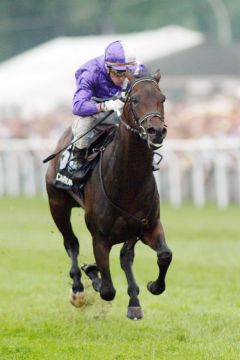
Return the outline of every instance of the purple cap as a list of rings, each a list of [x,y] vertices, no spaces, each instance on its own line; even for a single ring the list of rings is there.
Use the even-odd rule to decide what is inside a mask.
[[[133,51],[129,46],[129,45],[122,41],[114,41],[107,46],[105,50],[105,54],[104,59],[106,64],[116,70],[125,70],[133,68],[136,66],[136,59],[135,55]]]

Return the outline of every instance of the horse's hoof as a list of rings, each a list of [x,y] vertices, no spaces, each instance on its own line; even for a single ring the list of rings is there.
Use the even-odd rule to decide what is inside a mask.
[[[108,301],[112,301],[114,299],[116,292],[116,290],[114,289],[109,290],[111,291],[102,291],[100,288],[100,295],[103,300]]]
[[[161,286],[156,286],[156,282],[150,281],[147,285],[147,289],[154,295],[159,295],[164,292],[165,288],[165,284],[164,284]]]
[[[128,309],[127,313],[127,317],[132,320],[139,320],[143,318],[143,315],[142,310],[140,306],[132,307],[134,306],[129,306]]]
[[[84,290],[83,292],[78,292],[74,293],[71,289],[70,295],[70,299],[69,299],[71,304],[76,307],[78,308],[83,306],[84,304],[85,306],[86,300],[85,294]]]
[[[95,279],[93,279],[92,282],[93,289],[97,292],[100,292],[101,284],[101,279],[97,278]]]

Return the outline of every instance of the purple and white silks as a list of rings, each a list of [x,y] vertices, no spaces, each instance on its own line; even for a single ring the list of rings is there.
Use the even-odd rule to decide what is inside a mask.
[[[74,115],[83,116],[89,116],[93,115],[97,113],[97,104],[90,98],[95,97],[100,98],[104,100],[109,98],[115,95],[120,95],[122,91],[122,87],[116,86],[111,80],[106,68],[105,63],[104,56],[100,56],[91,60],[84,64],[77,70],[75,74],[77,89],[74,95],[73,100],[73,105],[72,110]],[[144,65],[137,62],[133,72],[137,73],[145,69]]]

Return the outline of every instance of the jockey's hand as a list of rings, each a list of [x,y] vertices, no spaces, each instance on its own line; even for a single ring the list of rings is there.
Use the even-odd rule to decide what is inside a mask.
[[[121,99],[125,101],[127,96],[127,92],[126,91],[122,91],[121,94]]]
[[[124,101],[123,103],[122,101],[118,99],[116,100],[110,100],[105,102],[104,105],[105,111],[113,111],[120,112],[122,109],[124,105]]]

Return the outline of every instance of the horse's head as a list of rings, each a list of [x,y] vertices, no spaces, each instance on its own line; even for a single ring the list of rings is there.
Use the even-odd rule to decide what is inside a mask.
[[[128,128],[136,133],[144,140],[148,141],[148,146],[154,149],[159,148],[167,134],[166,125],[164,121],[164,102],[166,98],[162,93],[159,87],[159,82],[161,77],[159,69],[153,76],[145,76],[137,78],[128,73],[128,78],[130,82],[130,89],[127,95],[126,102],[123,111],[123,118],[126,122],[122,121]]]

